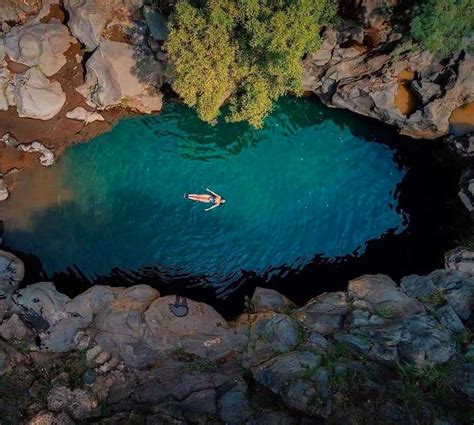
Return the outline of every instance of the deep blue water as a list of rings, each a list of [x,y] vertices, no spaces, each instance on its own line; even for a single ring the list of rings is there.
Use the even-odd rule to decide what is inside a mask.
[[[285,271],[301,269],[317,256],[329,260],[348,255],[359,256],[363,254],[369,241],[382,238],[386,233],[401,233],[407,227],[407,217],[398,207],[398,188],[407,171],[394,160],[395,152],[374,137],[368,138],[354,134],[355,124],[351,115],[340,115],[309,99],[284,99],[278,103],[262,130],[255,130],[244,124],[228,124],[222,121],[213,127],[199,121],[193,111],[177,103],[167,104],[160,115],[134,118],[121,121],[114,129],[91,142],[71,147],[55,166],[41,171],[48,182],[51,202],[28,202],[28,212],[19,212],[22,195],[14,196],[2,207],[14,212],[5,218],[5,241],[9,247],[37,255],[48,275],[74,267],[92,279],[98,274],[107,274],[115,267],[133,271],[145,266],[154,266],[172,276],[200,276],[220,292],[225,292],[230,283],[239,281],[243,272],[253,272],[266,280]],[[206,205],[182,199],[185,192],[203,193],[208,187],[226,197],[227,204],[205,213]]]

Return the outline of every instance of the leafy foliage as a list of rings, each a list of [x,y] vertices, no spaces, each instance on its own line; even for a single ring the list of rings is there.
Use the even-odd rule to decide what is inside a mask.
[[[317,50],[321,41],[319,33],[321,26],[331,23],[336,15],[333,0],[179,0],[170,19],[170,32],[165,47],[173,64],[174,83],[173,88],[188,106],[195,107],[200,118],[209,123],[214,123],[226,98],[230,105],[227,120],[231,122],[248,121],[256,127],[260,127],[264,118],[271,111],[274,100],[287,93],[302,94],[301,59],[307,52]]]
[[[445,57],[460,50],[463,37],[472,36],[474,31],[474,2],[471,0],[423,0],[415,9],[413,18],[411,22],[410,32],[413,39],[420,43],[423,48],[427,49],[441,57]]]

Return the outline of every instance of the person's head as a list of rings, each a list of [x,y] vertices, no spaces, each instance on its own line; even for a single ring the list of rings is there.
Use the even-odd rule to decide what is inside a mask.
[[[226,200],[222,198],[221,201],[222,205],[223,204],[227,201]]]

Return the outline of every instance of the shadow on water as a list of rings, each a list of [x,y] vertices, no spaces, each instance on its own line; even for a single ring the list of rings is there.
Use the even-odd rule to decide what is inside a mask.
[[[398,187],[398,209],[410,216],[407,228],[401,233],[388,232],[380,239],[368,241],[363,254],[340,257],[329,260],[318,255],[301,270],[296,271],[284,266],[262,277],[251,271],[242,270],[240,276],[231,276],[229,284],[222,292],[212,286],[212,282],[205,276],[188,275],[179,270],[171,270],[159,265],[147,265],[136,270],[112,269],[108,275],[98,275],[93,281],[75,267],[50,276],[45,273],[38,258],[21,252],[16,252],[25,262],[27,271],[24,286],[42,280],[52,280],[60,291],[73,297],[95,284],[118,286],[128,286],[136,284],[148,284],[158,289],[163,295],[178,294],[209,303],[228,319],[234,317],[242,311],[245,296],[250,296],[256,286],[275,288],[300,305],[319,293],[345,289],[348,281],[363,274],[384,273],[397,280],[408,274],[425,274],[442,265],[445,251],[455,246],[461,237],[463,230],[469,228],[469,218],[457,196],[459,175],[465,164],[452,156],[440,141],[417,141],[397,135],[392,129],[372,120],[367,120],[350,113],[345,116],[339,111],[321,110],[320,121],[331,118],[340,128],[350,127],[351,132],[356,136],[394,148],[395,161],[407,170],[405,177]],[[47,208],[35,217],[35,226],[52,226]],[[89,224],[73,229],[71,233],[94,232],[97,226]],[[296,126],[303,125],[306,121],[297,114],[289,113],[288,119]],[[135,201],[143,208],[152,208],[153,200],[141,197]],[[215,140],[225,140],[218,134],[218,129],[214,127],[209,130]],[[229,145],[236,153],[244,147],[235,142]],[[193,123],[183,122],[184,130],[192,131]],[[74,204],[69,202],[66,211],[74,209]],[[236,125],[236,135],[243,130]],[[128,192],[117,196],[131,196]]]

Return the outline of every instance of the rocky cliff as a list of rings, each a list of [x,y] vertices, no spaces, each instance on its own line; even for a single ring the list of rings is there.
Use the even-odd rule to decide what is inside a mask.
[[[305,90],[316,94],[328,106],[347,109],[395,126],[404,134],[417,138],[436,138],[448,134],[450,130],[450,117],[461,108],[471,107],[474,100],[474,57],[464,50],[450,58],[441,59],[427,51],[417,51],[403,36],[402,32],[407,30],[406,25],[401,28],[399,23],[407,20],[408,9],[402,5],[408,3],[397,0],[364,0],[358,1],[340,0],[340,11],[344,18],[335,29],[327,29],[322,47],[317,53],[311,54],[303,61]],[[472,128],[474,121],[471,116],[463,128]]]
[[[472,339],[472,308],[474,304],[474,253],[460,248],[446,255],[446,269],[435,271],[427,276],[408,276],[398,284],[384,275],[366,275],[349,282],[347,291],[322,294],[300,308],[274,290],[257,288],[244,313],[232,321],[225,321],[210,305],[160,294],[148,285],[123,288],[96,286],[72,299],[56,291],[53,284],[45,282],[21,287],[24,268],[21,260],[8,253],[0,251],[0,415],[5,423],[55,424],[100,423],[305,424],[327,421],[331,423],[416,423],[459,424],[472,422],[474,401],[474,343]]]

